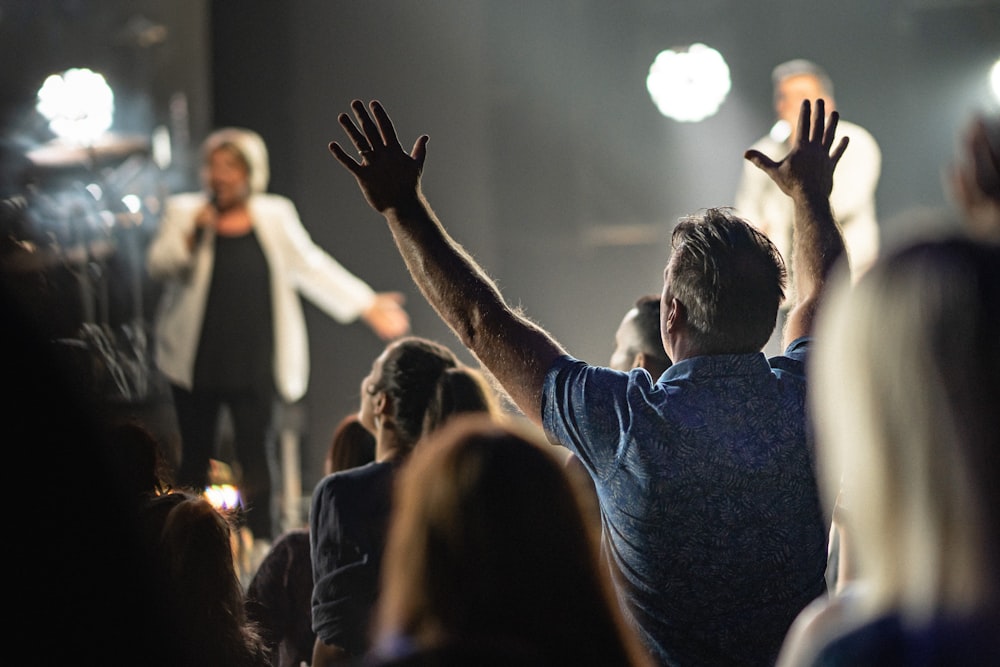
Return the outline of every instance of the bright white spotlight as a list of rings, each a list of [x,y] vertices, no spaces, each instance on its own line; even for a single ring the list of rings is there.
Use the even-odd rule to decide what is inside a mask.
[[[1000,60],[999,58],[993,66],[991,70],[990,80],[993,94],[999,103],[1000,101]]]
[[[647,88],[656,106],[663,115],[681,122],[697,122],[715,114],[731,89],[730,71],[725,59],[717,50],[700,43],[696,43],[686,48],[666,50],[659,53],[651,66],[647,80]]]
[[[111,127],[114,108],[114,96],[103,75],[86,68],[75,68],[47,77],[37,94],[37,109],[49,122],[50,129],[62,139],[82,145],[89,145]]]
[[[129,212],[134,213],[138,213],[142,207],[142,201],[136,194],[127,194],[122,197],[122,202]]]

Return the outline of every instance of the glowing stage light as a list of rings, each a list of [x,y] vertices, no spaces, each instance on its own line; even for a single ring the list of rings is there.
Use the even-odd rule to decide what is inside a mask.
[[[731,87],[730,71],[724,57],[716,50],[699,42],[688,47],[675,50],[666,50],[659,53],[650,68],[646,83],[653,102],[664,116],[683,122],[698,122],[715,114],[727,96]]]
[[[237,488],[230,484],[210,484],[204,489],[204,494],[211,504],[218,509],[225,510],[231,510],[241,506],[242,502],[241,496]]]
[[[122,203],[130,213],[138,213],[142,207],[142,201],[138,195],[132,194],[127,194],[122,197]]]
[[[49,122],[50,129],[61,139],[87,146],[92,143],[111,127],[114,108],[114,94],[102,75],[85,68],[73,68],[59,74],[53,74],[46,78],[38,92],[36,108]]]

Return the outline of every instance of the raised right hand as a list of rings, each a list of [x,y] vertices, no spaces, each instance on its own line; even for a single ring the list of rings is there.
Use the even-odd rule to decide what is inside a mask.
[[[757,150],[748,150],[744,157],[771,177],[784,193],[794,198],[804,195],[828,199],[832,190],[834,169],[845,151],[849,140],[845,135],[834,149],[833,147],[839,116],[837,111],[831,112],[829,124],[826,123],[824,99],[817,99],[814,119],[810,125],[810,100],[804,100],[801,108],[796,143],[785,158],[777,162]]]

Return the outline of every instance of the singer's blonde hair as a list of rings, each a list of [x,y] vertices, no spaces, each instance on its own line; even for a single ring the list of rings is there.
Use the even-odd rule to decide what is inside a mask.
[[[252,130],[236,127],[226,127],[215,131],[206,138],[202,145],[202,154],[203,160],[206,164],[210,155],[220,148],[229,147],[236,151],[248,166],[250,190],[254,193],[266,192],[269,181],[269,160],[267,148],[261,136]]]

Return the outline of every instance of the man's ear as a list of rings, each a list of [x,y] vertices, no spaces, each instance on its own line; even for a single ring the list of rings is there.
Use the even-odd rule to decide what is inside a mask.
[[[686,326],[687,317],[685,305],[675,297],[670,299],[667,317],[667,329],[668,333],[675,333]]]
[[[378,391],[374,396],[372,400],[373,414],[380,416],[384,416],[388,414],[391,406],[391,401],[388,395],[385,391]]]

